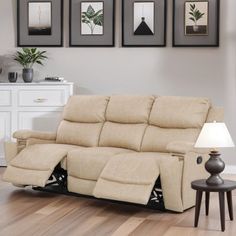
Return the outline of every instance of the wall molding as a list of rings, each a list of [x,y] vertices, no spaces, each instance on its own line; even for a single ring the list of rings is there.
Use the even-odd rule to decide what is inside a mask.
[[[223,173],[226,174],[236,174],[236,165],[227,165],[226,164],[225,169]]]

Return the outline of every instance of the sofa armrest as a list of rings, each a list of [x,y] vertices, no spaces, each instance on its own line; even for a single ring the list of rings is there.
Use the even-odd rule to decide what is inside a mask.
[[[183,162],[182,183],[182,196],[183,208],[184,210],[194,206],[195,202],[195,192],[191,187],[191,182],[198,179],[204,179],[208,177],[209,175],[207,171],[205,169],[205,163],[209,158],[210,149],[202,148],[203,149],[198,148],[194,148],[194,143],[189,142],[177,141],[176,142],[172,142],[167,145],[167,150],[174,156],[178,156],[180,160],[184,161]]]
[[[174,155],[179,155],[183,156],[189,152],[194,152],[200,154],[202,154],[209,153],[209,149],[201,148],[196,148],[194,147],[194,143],[190,142],[180,141],[174,141],[169,143],[166,148],[167,150],[167,152],[172,153]]]
[[[51,144],[56,143],[56,140],[49,140],[43,139],[33,138],[29,138],[28,140],[27,138],[26,145],[27,146],[29,146],[37,144]]]
[[[34,138],[44,140],[56,140],[56,133],[50,132],[33,131],[29,130],[20,130],[15,132],[14,131],[13,137],[20,140],[26,140],[30,138]]]
[[[55,143],[56,141],[56,133],[50,132],[33,131],[29,130],[20,130],[13,133],[13,138],[17,139],[17,154],[27,146],[35,144],[50,143]]]
[[[188,153],[184,155],[183,162],[182,186],[182,198],[184,209],[187,209],[195,205],[195,192],[191,187],[191,182],[198,179],[205,179],[209,177],[209,173],[206,171],[205,166],[206,161],[210,158],[208,153],[202,154],[194,152],[188,152]]]

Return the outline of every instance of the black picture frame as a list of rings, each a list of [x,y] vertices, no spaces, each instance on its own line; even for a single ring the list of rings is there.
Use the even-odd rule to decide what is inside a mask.
[[[165,47],[166,45],[166,38],[167,18],[167,1],[165,0],[122,0],[122,47]],[[154,2],[154,28],[155,28],[154,32],[159,30],[157,23],[161,28],[159,36],[158,33],[154,33],[154,35],[134,35],[133,29],[134,5],[135,2]],[[156,18],[160,16],[160,18],[156,19]]]
[[[102,1],[96,0],[69,0],[69,46],[72,47],[115,47],[115,0],[100,0]],[[103,2],[104,20],[103,18],[104,23],[103,34],[99,35],[93,34],[95,35],[81,35],[81,2],[87,3],[85,2]]]
[[[63,47],[63,10],[64,12],[63,4],[63,0],[17,0],[17,47]],[[33,2],[37,3],[50,2],[51,4],[51,17],[52,31],[50,35],[30,35],[28,31],[29,11],[28,6],[29,8],[29,3],[33,3]]]
[[[173,0],[173,4],[172,35],[172,46],[175,47],[220,47],[220,0]],[[208,25],[209,30],[208,34],[204,35],[185,35],[185,2],[208,2]]]

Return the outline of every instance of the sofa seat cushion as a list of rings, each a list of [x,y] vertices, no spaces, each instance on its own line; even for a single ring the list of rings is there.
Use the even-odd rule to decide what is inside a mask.
[[[20,152],[16,157],[12,159],[4,174],[3,179],[6,181],[11,182],[15,184],[39,186],[44,187],[54,169],[66,156],[69,150],[80,148],[72,145],[45,144],[38,144],[36,145],[29,146]]]
[[[132,152],[131,150],[119,148],[105,147],[95,147],[91,148],[87,148],[79,150],[74,150],[69,152],[67,158],[67,167],[68,175],[71,176],[82,179],[91,180],[97,180],[99,177],[103,169],[112,156],[113,156],[120,153],[128,153]]]
[[[163,158],[168,158],[169,154],[147,153],[124,153],[112,157],[103,170],[99,178],[93,193],[95,197],[136,203],[143,204],[147,204],[152,190],[160,172],[159,169],[159,164]]]

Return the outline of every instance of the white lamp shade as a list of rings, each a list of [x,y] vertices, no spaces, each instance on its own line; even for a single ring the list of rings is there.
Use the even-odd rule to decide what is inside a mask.
[[[226,123],[219,123],[213,122],[215,123],[205,123],[203,127],[195,144],[195,147],[198,148],[218,148],[229,147],[233,147],[235,146],[233,141],[225,124]]]

